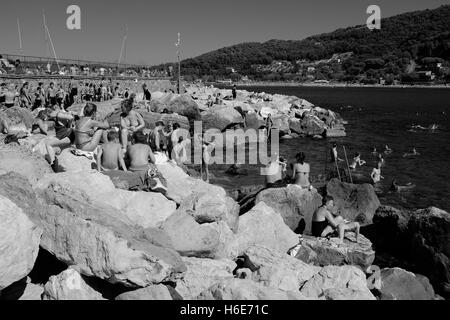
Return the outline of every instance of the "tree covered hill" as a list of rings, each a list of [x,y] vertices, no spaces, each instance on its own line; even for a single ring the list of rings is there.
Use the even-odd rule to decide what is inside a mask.
[[[339,29],[333,32],[314,36],[298,41],[272,40],[262,43],[243,43],[220,49],[181,62],[182,75],[195,78],[208,76],[216,78],[237,78],[244,76],[259,80],[328,80],[374,82],[381,77],[391,81],[419,77],[420,70],[432,69],[437,78],[447,79],[450,59],[450,5],[445,5],[433,10],[416,11],[382,19],[380,30],[370,30],[364,25]],[[328,61],[334,54],[351,53],[350,57]],[[275,62],[286,66],[281,73],[269,66]],[[439,62],[440,70],[436,69]]]

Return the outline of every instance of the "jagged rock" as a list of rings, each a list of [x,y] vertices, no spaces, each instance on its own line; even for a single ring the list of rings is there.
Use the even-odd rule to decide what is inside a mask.
[[[169,236],[176,251],[185,256],[215,258],[233,258],[237,256],[237,252],[233,245],[234,243],[234,235],[226,223],[222,221],[211,223],[206,223],[200,224],[196,222],[193,216],[182,210],[178,210],[164,222],[161,227]]]
[[[379,199],[375,193],[373,186],[369,184],[353,184],[341,182],[337,179],[332,179],[327,183],[326,190],[327,194],[333,197],[336,209],[340,211],[340,215],[345,218],[352,221],[356,221],[364,225],[371,224],[373,216],[380,205]]]
[[[42,230],[35,225],[30,220],[19,207],[6,197],[0,195],[0,286],[0,290],[17,281],[26,276],[32,270],[35,261],[37,257]]]
[[[437,290],[447,296],[450,296],[450,243],[449,239],[450,229],[450,214],[447,212],[434,207],[415,211],[411,216],[408,225],[409,232],[411,236],[411,255],[421,273],[426,275],[435,286]]]
[[[272,117],[273,123],[273,128],[275,128],[279,130],[280,134],[286,134],[290,133],[290,129],[289,118],[287,115],[281,114],[277,114]]]
[[[244,122],[242,117],[240,113],[232,107],[230,106],[217,105],[212,107],[207,111],[206,111],[201,114],[202,124],[205,130],[213,128],[222,131],[232,126],[237,124],[241,124]]]
[[[435,294],[432,286],[427,278],[421,275],[415,274],[399,268],[386,268],[381,270],[380,275],[380,283],[378,287],[375,288],[379,290],[381,300],[435,300]]]
[[[309,234],[311,231],[312,214],[322,205],[322,197],[316,192],[312,192],[308,190],[300,188],[294,185],[290,185],[284,188],[272,188],[261,191],[256,197],[255,204],[262,202],[271,207],[276,211],[280,213],[285,223],[295,232]]]
[[[187,94],[168,94],[161,98],[159,101],[165,104],[169,111],[173,112],[186,117],[191,121],[196,120],[201,120],[201,115],[197,103],[193,100],[191,96]]]
[[[239,205],[232,199],[228,196],[223,188],[209,184],[201,180],[189,176],[178,166],[168,163],[156,165],[168,183],[166,197],[182,205],[185,210],[186,208],[198,223],[221,221],[225,221],[233,231],[237,231],[238,223]]]
[[[327,128],[325,131],[326,137],[328,138],[345,137],[346,135],[346,134],[345,130],[341,129],[335,129]]]
[[[64,149],[58,157],[58,165],[57,172],[88,172],[92,170],[97,168],[96,160],[91,158],[91,160],[84,156],[76,156],[72,153],[70,149]]]
[[[338,245],[338,238],[333,238],[329,239],[325,238],[319,238],[308,236],[304,236],[301,242],[301,246],[298,251],[296,257],[306,263],[322,266],[333,265],[355,265],[359,266],[365,270],[372,264],[375,258],[375,252],[370,241],[362,235],[359,236],[358,243],[355,243],[355,237],[354,233],[346,233],[345,236],[343,245]]]
[[[309,114],[305,114],[302,123],[303,132],[308,136],[322,135],[324,132],[326,128],[326,126],[317,116]]]
[[[24,291],[19,300],[42,300],[42,295],[44,291],[44,287],[41,285],[37,285],[32,283],[28,283],[26,286]]]
[[[160,284],[158,285],[153,285],[133,291],[126,292],[121,294],[114,299],[117,300],[173,300],[169,290],[165,285]]]
[[[105,300],[99,292],[97,292],[86,283],[82,277],[76,270],[70,268],[55,276],[51,276],[44,287],[43,300]]]
[[[42,176],[53,172],[50,166],[44,158],[40,155],[32,152],[25,147],[12,145],[6,145],[0,144],[0,173],[6,173],[10,171],[16,172],[24,176],[34,185]]]
[[[19,107],[15,106],[13,107],[0,110],[0,123],[2,118],[6,123],[11,133],[12,132],[27,131],[27,129],[31,129],[34,119],[33,115],[28,109]]]
[[[309,298],[316,299],[322,298],[331,299],[343,299],[350,298],[356,300],[375,300],[375,298],[368,288],[365,275],[359,268],[352,266],[325,266],[308,281],[303,286],[300,291],[300,293]]]
[[[292,130],[290,131],[298,134],[302,134],[303,132],[302,124],[300,119],[296,118],[289,118],[289,129]]]
[[[182,257],[183,260],[187,268],[187,270],[183,278],[177,281],[176,286],[177,292],[182,296],[184,300],[191,300],[198,296],[199,294],[213,285],[225,279],[233,278],[233,271],[236,267],[236,263],[230,260],[224,259],[217,260],[189,257]]]
[[[38,188],[43,190],[49,187],[58,188],[70,191],[73,197],[77,197],[93,205],[106,206],[110,206],[122,212],[123,215],[135,224],[145,228],[157,226],[176,211],[176,205],[173,201],[167,200],[161,193],[141,192],[134,192],[116,189],[109,177],[96,171],[71,172],[48,175],[42,178],[38,184]]]
[[[260,245],[286,252],[292,247],[298,243],[298,237],[284,222],[280,214],[264,203],[260,202],[251,210],[240,217],[239,224],[239,230],[236,236],[235,242],[239,255],[245,252],[250,247],[254,245]]]
[[[77,265],[81,273],[88,276],[95,276],[113,283],[121,283],[130,287],[142,287],[155,283],[177,279],[186,269],[179,255],[174,251],[167,234],[158,229],[136,227],[122,212],[110,206],[93,205],[87,201],[88,197],[80,191],[75,192],[71,189],[58,184],[47,177],[46,181],[51,184],[42,183],[38,186],[39,198],[26,179],[15,174],[9,174],[9,181],[0,176],[0,192],[6,193],[2,186],[7,186],[13,201],[18,204],[33,222],[44,230],[40,245],[55,256],[59,260],[69,265]],[[95,185],[95,181],[91,181],[91,187]],[[89,188],[89,181],[84,187]],[[62,174],[52,174],[57,177]]]
[[[262,246],[252,246],[245,251],[243,256],[244,258],[243,267],[250,269],[253,273],[252,280],[259,282],[267,286],[276,288],[285,291],[297,291],[303,284],[314,276],[320,269],[319,267],[312,266],[290,256],[286,253]]]
[[[284,291],[266,286],[247,279],[226,279],[228,280],[223,280],[204,291],[196,298],[199,300],[305,300],[305,297],[297,291]]]

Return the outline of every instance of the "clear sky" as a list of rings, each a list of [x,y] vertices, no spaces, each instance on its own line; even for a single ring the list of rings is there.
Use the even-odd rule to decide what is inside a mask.
[[[127,0],[123,1],[109,0],[33,0],[3,0],[0,9],[0,52],[18,54],[19,44],[17,17],[20,21],[24,54],[29,55],[46,56],[46,50],[42,17],[42,9],[44,11],[58,57],[116,62],[119,58],[122,39],[124,32],[124,24],[128,25],[127,51],[126,55],[128,63],[146,64],[152,65],[176,60],[175,44],[178,31],[182,36],[182,58],[193,57],[223,47],[244,42],[262,42],[272,39],[299,40],[311,35],[332,31],[336,29],[365,23],[367,18],[366,9],[370,4],[380,5],[382,18],[410,11],[436,8],[443,4],[449,4],[450,0],[273,0]],[[72,4],[80,5],[81,11],[81,30],[67,30],[66,25],[66,8]]]

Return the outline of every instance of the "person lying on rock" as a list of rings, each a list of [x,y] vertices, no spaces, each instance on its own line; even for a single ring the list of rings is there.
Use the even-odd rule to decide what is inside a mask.
[[[153,191],[164,193],[166,192],[165,181],[162,175],[158,170],[155,164],[156,160],[152,150],[148,143],[148,136],[141,131],[136,131],[133,135],[134,144],[129,146],[128,145],[127,154],[130,164],[128,169],[132,172],[138,174],[144,186]]]
[[[84,108],[83,113],[84,116],[82,117],[76,122],[74,130],[75,134],[75,142],[76,148],[82,151],[93,152],[97,147],[102,139],[106,144],[107,140],[106,131],[103,129],[108,129],[110,126],[107,121],[100,121],[96,120],[97,107],[94,103],[88,102]]]
[[[117,141],[118,135],[115,130],[109,130],[107,136],[108,142],[99,147],[99,151],[97,157],[97,167],[99,171],[110,171],[119,170],[119,164],[123,171],[127,171],[127,169],[124,160],[124,154],[120,144]]]
[[[346,231],[354,231],[356,235],[356,242],[358,242],[358,238],[360,230],[360,224],[357,222],[350,222],[346,220],[340,216],[335,216],[331,213],[334,205],[334,198],[328,195],[323,198],[323,205],[316,210],[313,215],[312,220],[312,235],[316,237],[326,237],[336,232],[338,233],[339,239],[339,243],[342,244],[343,243],[344,235]]]
[[[121,127],[120,127],[122,147],[125,152],[128,144],[131,139],[132,135],[136,132],[141,130],[145,127],[145,123],[142,115],[132,109],[133,107],[133,100],[127,99],[121,102],[121,108],[122,112],[121,117]]]

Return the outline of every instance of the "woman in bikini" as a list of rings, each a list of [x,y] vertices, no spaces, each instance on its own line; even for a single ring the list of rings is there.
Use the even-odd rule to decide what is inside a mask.
[[[296,159],[297,163],[294,164],[293,169],[293,174],[292,179],[295,180],[295,184],[303,189],[307,189],[311,190],[312,186],[309,180],[310,166],[308,163],[304,162],[305,160],[305,154],[302,152],[298,153],[297,152]]]
[[[105,142],[107,142],[107,138],[105,129],[111,128],[107,121],[103,121],[103,122],[95,120],[96,117],[97,107],[95,104],[88,102],[84,108],[83,113],[84,116],[77,121],[74,129],[75,135],[75,142],[76,148],[82,151],[93,152],[97,147],[102,139]]]

